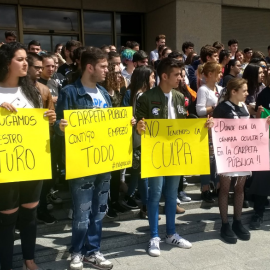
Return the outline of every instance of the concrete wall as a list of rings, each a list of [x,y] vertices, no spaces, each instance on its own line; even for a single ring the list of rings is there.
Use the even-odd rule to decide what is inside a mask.
[[[192,41],[195,45],[195,50],[198,54],[201,47],[207,44],[212,44],[216,41],[221,41],[221,9],[220,0],[215,0],[203,1],[204,0],[198,1],[188,0],[186,1],[177,1],[176,31],[176,35],[177,49],[181,50],[182,43],[186,41]]]
[[[151,6],[152,10],[147,12],[145,16],[145,45],[147,51],[150,51],[156,48],[155,41],[155,37],[160,34],[166,34],[166,44],[173,49],[175,49],[176,45],[176,1],[167,1],[168,3],[164,5],[158,6]]]

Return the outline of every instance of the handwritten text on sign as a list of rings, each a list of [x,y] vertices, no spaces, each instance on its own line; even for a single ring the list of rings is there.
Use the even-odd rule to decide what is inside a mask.
[[[204,127],[206,119],[191,119],[175,120],[162,119],[158,120],[146,120],[146,129],[145,133],[142,133],[142,156],[141,160],[142,174],[142,178],[161,176],[183,175],[206,174],[210,174],[209,161],[208,134],[208,129]]]
[[[121,169],[131,167],[132,163],[132,128],[131,124],[132,114],[132,107],[127,107],[125,108],[91,109],[87,110],[70,110],[64,111],[64,117],[69,123],[65,130],[66,162],[66,179],[72,179],[87,176],[94,175]]]
[[[214,119],[215,124],[212,130],[212,134],[217,167],[218,174],[219,173],[246,171],[258,171],[269,170],[269,127],[265,119]]]
[[[47,117],[44,117],[45,109],[17,109],[19,112],[12,113],[3,108],[0,108],[0,183],[25,181],[36,180],[51,179],[51,167],[50,144],[49,125]]]

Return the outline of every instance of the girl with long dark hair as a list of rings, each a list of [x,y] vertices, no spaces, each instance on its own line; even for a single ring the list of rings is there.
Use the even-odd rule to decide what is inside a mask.
[[[260,85],[263,83],[264,75],[263,69],[258,65],[256,64],[249,64],[245,69],[243,74],[243,78],[247,80],[248,91],[248,95],[245,102],[248,106],[249,111],[251,115],[256,115],[255,109],[256,101],[257,98],[260,91]]]
[[[2,270],[11,270],[12,266],[14,235],[13,235],[16,223],[20,231],[22,251],[24,260],[23,267],[24,270],[37,270],[38,268],[34,262],[34,258],[36,235],[36,213],[42,187],[43,181],[24,181],[22,182],[4,183],[0,185],[0,265]],[[26,48],[20,43],[9,43],[1,46],[0,51],[0,106],[11,112],[16,112],[16,108],[42,108],[42,100],[39,92],[30,81],[27,75],[28,68]],[[54,110],[50,110],[45,113],[49,119],[50,124],[55,123],[56,117]],[[15,100],[19,100],[19,102],[14,103]]]
[[[131,202],[133,201],[132,197],[134,193],[137,186],[138,186],[139,191],[143,205],[140,212],[140,218],[146,218],[147,212],[146,214],[147,209],[146,208],[148,197],[148,179],[141,179],[141,165],[141,138],[134,129],[133,134],[133,162],[131,170],[131,180],[128,189],[127,195],[123,202],[126,206],[134,204]],[[125,98],[125,106],[133,106],[133,113],[135,116],[136,103],[139,97],[146,91],[147,91],[153,87],[155,83],[155,74],[153,68],[150,66],[142,66],[135,69],[133,73],[131,78],[131,82],[128,92]],[[128,103],[128,96],[130,97]]]
[[[240,73],[241,69],[241,64],[239,60],[235,59],[231,59],[225,67],[223,78],[223,87],[226,87],[228,82],[232,79],[236,77]]]

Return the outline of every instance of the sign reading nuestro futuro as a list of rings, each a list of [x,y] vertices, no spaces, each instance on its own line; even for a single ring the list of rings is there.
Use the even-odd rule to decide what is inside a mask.
[[[0,108],[0,183],[25,181],[51,179],[51,161],[50,144],[49,123],[48,118],[43,116],[47,109],[17,109],[18,112],[10,112],[3,108]]]

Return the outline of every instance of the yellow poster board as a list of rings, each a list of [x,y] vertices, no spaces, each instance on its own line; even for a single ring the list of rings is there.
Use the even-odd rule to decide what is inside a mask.
[[[66,164],[66,180],[109,172],[126,168],[132,166],[132,155],[133,151],[132,146],[132,127],[131,123],[132,115],[132,107],[117,108],[97,109],[73,110],[68,110],[64,111],[64,118],[68,121],[68,125],[65,130]]]
[[[4,108],[0,108],[0,183],[25,181],[50,179],[52,178],[51,167],[51,158],[50,143],[49,124],[48,117],[44,117],[44,114],[48,109],[17,109],[18,112],[10,112]]]
[[[193,175],[210,174],[208,137],[208,129],[204,127],[207,119],[186,119],[180,120],[158,119],[150,120],[145,120],[146,124],[146,129],[141,136],[141,169],[142,178],[162,176],[185,175]]]

